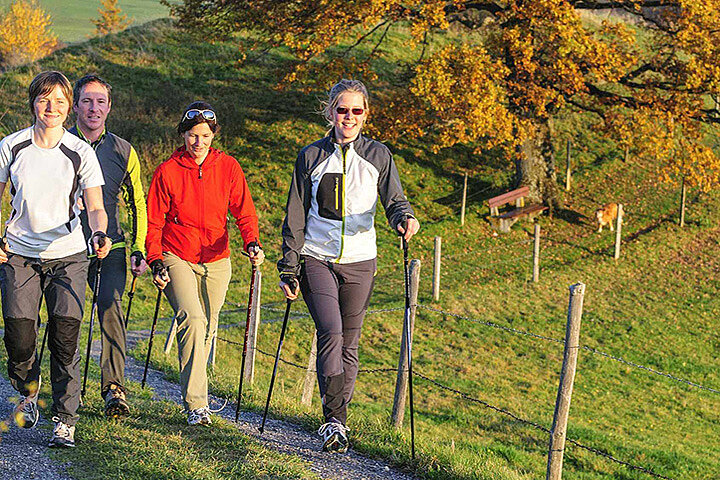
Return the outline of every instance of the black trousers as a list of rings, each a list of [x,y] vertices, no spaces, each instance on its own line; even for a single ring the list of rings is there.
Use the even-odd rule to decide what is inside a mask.
[[[26,396],[30,393],[29,386],[40,379],[40,367],[36,353],[37,345],[39,311],[43,294],[48,312],[48,348],[50,352],[50,374],[53,401],[52,412],[66,424],[74,425],[78,419],[77,410],[79,406],[81,382],[80,373],[80,357],[78,346],[85,296],[85,285],[89,263],[85,251],[59,259],[45,260],[10,254],[7,262],[2,265],[2,310],[5,323],[4,341],[8,355],[8,373],[11,384],[19,393]]]
[[[100,361],[101,371],[101,391],[103,395],[108,391],[111,384],[124,385],[124,373],[126,353],[126,333],[122,308],[122,296],[125,288],[126,276],[126,261],[124,248],[115,248],[103,259],[98,300],[98,316],[100,325],[102,349]],[[97,272],[98,260],[96,257],[91,259],[87,280],[91,290],[93,291]]]
[[[318,260],[311,257],[304,257],[300,285],[303,296],[317,329],[318,350],[317,359],[317,373],[325,420],[339,422],[345,425],[347,418],[347,406],[352,398],[359,364],[358,355],[358,347],[363,320],[368,306],[374,283],[376,268],[376,259],[348,264],[340,264]]]

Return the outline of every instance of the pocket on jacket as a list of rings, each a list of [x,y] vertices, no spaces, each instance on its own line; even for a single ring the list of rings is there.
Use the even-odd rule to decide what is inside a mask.
[[[340,173],[325,173],[322,177],[319,183],[316,196],[319,216],[325,218],[333,220],[342,220],[342,216],[344,208],[343,201],[343,175]]]

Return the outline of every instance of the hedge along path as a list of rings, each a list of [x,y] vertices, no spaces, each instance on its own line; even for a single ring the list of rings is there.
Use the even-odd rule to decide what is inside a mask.
[[[384,462],[370,459],[350,450],[345,454],[329,454],[321,451],[321,440],[314,432],[309,432],[297,425],[276,419],[267,419],[265,432],[261,436],[257,428],[261,420],[261,415],[251,412],[240,411],[240,422],[235,424],[233,402],[229,402],[226,408],[217,415],[235,425],[244,433],[260,442],[264,446],[280,453],[294,455],[308,462],[311,470],[325,479],[352,480],[409,480],[419,478],[394,469]],[[155,398],[166,400],[180,404],[181,394],[179,385],[166,379],[165,374],[151,367],[148,371],[147,386],[153,389]],[[138,382],[142,379],[144,365],[128,355],[126,359],[126,378]],[[149,330],[127,332],[128,350],[140,341],[149,338]],[[91,354],[95,360],[99,362],[100,348],[100,341],[96,339],[93,343]],[[222,405],[224,400],[211,395],[217,405]],[[132,409],[132,394],[129,399]]]

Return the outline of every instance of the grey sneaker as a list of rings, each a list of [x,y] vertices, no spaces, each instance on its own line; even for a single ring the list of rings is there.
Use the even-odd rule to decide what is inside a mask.
[[[324,424],[319,428],[318,433],[323,439],[323,451],[330,452],[343,453],[347,452],[349,445],[349,441],[347,435],[347,428],[343,424],[335,422],[329,422]]]
[[[55,423],[55,425],[51,439],[49,443],[49,447],[58,448],[71,448],[75,447],[74,435],[75,431],[75,426],[71,426],[63,422],[57,417],[53,417],[52,419]]]
[[[187,421],[189,425],[200,425],[207,426],[211,424],[210,412],[208,406],[200,408],[188,412],[188,417]]]
[[[126,416],[130,413],[130,409],[126,399],[126,389],[120,385],[114,384],[110,384],[108,391],[104,394],[105,406],[105,416],[112,418],[116,418]]]
[[[37,406],[41,382],[41,378],[39,376],[36,388],[32,385],[30,389],[30,395],[21,397],[14,411],[14,415],[13,416],[17,425],[23,428],[31,429],[37,425],[39,418],[39,412]]]

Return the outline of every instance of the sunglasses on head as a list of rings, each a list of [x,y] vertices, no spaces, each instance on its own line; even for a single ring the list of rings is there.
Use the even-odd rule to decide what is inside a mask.
[[[184,113],[183,120],[193,120],[201,114],[205,120],[212,121],[216,121],[216,115],[214,111],[207,109],[202,110],[198,109],[191,109]]]
[[[341,115],[344,115],[350,112],[354,115],[358,116],[363,114],[365,110],[364,108],[356,107],[349,109],[351,108],[343,107],[336,107],[336,112]]]

